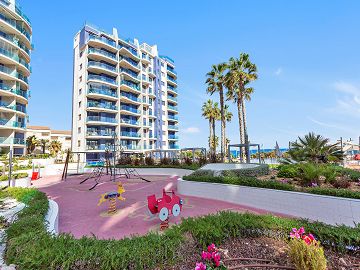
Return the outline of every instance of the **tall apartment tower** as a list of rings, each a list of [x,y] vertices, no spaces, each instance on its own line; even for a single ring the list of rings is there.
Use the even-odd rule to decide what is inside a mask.
[[[29,93],[29,85],[28,78],[31,72],[30,65],[30,58],[32,47],[31,41],[32,33],[32,29],[30,21],[15,2],[15,0],[0,0],[0,148],[2,152],[8,152],[11,147],[15,155],[22,155],[25,151],[25,139],[27,112],[27,108]]]
[[[75,37],[74,42],[73,99],[72,140],[72,152],[84,152],[87,161],[98,160],[103,157],[106,149],[114,142],[114,138],[119,139],[115,144],[120,144],[123,151],[131,153],[144,153],[151,150],[160,149],[164,150],[178,149],[178,139],[177,76],[173,59],[166,56],[160,56],[156,45],[152,46],[145,43],[140,44],[137,39],[125,39],[119,36],[116,28],[111,35],[87,24]]]

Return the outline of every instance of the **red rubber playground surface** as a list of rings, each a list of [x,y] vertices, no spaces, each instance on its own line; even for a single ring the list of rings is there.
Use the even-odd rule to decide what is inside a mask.
[[[157,198],[162,195],[162,190],[164,187],[167,191],[176,190],[176,176],[154,175],[142,176],[152,182],[146,182],[139,179],[119,179],[123,184],[126,191],[121,195],[127,200],[123,201],[117,201],[117,212],[111,215],[107,214],[108,202],[103,203],[101,206],[97,206],[101,194],[103,193],[117,190],[117,186],[115,182],[110,182],[110,176],[103,176],[99,185],[94,190],[88,191],[94,184],[94,180],[90,179],[83,184],[79,184],[87,175],[80,176],[70,176],[65,181],[61,181],[59,176],[44,177],[40,180],[34,182],[34,185],[58,203],[59,207],[59,231],[73,234],[77,238],[84,236],[95,236],[101,239],[110,239],[108,238],[120,239],[126,236],[137,235],[143,235],[150,231],[159,231],[160,221],[157,216],[152,217],[148,214],[147,205],[147,196],[155,194]],[[242,212],[248,211],[254,213],[262,214],[266,212],[260,210],[215,200],[211,200],[194,197],[182,196],[181,194],[177,194],[183,199],[184,203],[180,216],[176,218],[172,216],[169,217],[170,224],[181,222],[181,217],[191,217],[204,215],[222,210],[228,210]]]

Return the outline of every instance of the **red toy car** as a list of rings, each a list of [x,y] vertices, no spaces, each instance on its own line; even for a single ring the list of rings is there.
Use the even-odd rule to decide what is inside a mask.
[[[181,198],[176,195],[174,191],[170,192],[172,193],[172,197],[171,197],[165,193],[167,193],[164,188],[163,191],[163,196],[162,198],[156,199],[155,195],[148,196],[147,201],[148,199],[148,208],[151,214],[155,215],[155,214],[159,213],[159,217],[161,221],[165,221],[171,213],[175,217],[180,215],[180,213],[182,208],[183,202]]]

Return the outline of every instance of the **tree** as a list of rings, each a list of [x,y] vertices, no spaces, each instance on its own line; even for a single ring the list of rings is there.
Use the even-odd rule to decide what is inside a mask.
[[[209,120],[209,138],[212,138],[212,140],[209,139],[209,143],[210,153],[213,160],[215,159],[216,151],[216,145],[212,144],[211,141],[215,141],[215,124],[216,120],[218,120],[220,116],[220,113],[217,102],[214,103],[212,100],[208,100],[203,104],[202,109],[202,115],[204,118]]]
[[[45,154],[46,150],[46,149],[49,145],[49,140],[47,139],[40,139],[39,141],[38,139],[38,144],[41,148],[42,150],[42,154]]]
[[[298,140],[290,144],[291,148],[287,153],[288,157],[283,159],[281,163],[306,162],[318,163],[337,162],[343,160],[344,156],[343,152],[339,146],[338,143],[334,144],[330,144],[328,139],[314,133],[310,132],[302,138],[298,136]]]
[[[240,143],[243,144],[248,142],[248,137],[245,117],[246,117],[245,99],[250,100],[250,96],[253,91],[253,88],[246,88],[247,84],[257,79],[257,69],[256,65],[251,62],[248,54],[241,53],[239,58],[230,58],[228,66],[228,71],[225,76],[225,80],[227,88],[228,88],[227,97],[228,100],[233,100],[237,105],[239,125]],[[246,158],[249,162],[248,152]],[[242,151],[243,153],[246,151]]]
[[[232,112],[229,111],[229,107],[230,106],[226,105],[224,107],[225,124],[225,130],[226,128],[226,124],[227,122],[231,122],[233,116]],[[225,150],[224,155],[227,156],[228,156],[229,152],[228,154],[228,147],[230,143],[230,140],[227,138],[225,138]]]
[[[221,159],[223,163],[224,161],[225,147],[226,143],[225,124],[226,121],[225,116],[225,108],[224,95],[225,81],[225,77],[224,72],[225,72],[227,68],[227,64],[225,63],[220,63],[222,64],[214,65],[212,66],[212,70],[206,74],[207,78],[206,83],[208,85],[207,90],[207,92],[211,94],[211,95],[217,92],[219,93],[220,110],[221,130]]]
[[[55,157],[61,150],[62,146],[61,142],[57,140],[54,140],[53,142],[52,140],[49,147],[51,155]]]
[[[30,154],[35,150],[37,144],[37,140],[35,135],[31,135],[33,136],[29,136],[26,140],[26,143],[27,153]]]

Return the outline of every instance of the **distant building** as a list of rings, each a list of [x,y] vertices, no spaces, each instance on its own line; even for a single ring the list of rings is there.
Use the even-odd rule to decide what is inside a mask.
[[[177,75],[174,62],[171,58],[159,55],[157,45],[151,46],[145,43],[141,43],[136,39],[125,39],[118,35],[117,29],[113,29],[113,33],[107,33],[94,27],[87,25],[74,37],[74,75],[73,80],[72,151],[84,152],[87,160],[97,160],[104,156],[105,150],[113,143],[114,133],[122,149],[132,153],[144,153],[151,150],[159,149],[163,150],[178,149],[178,105]]]
[[[57,130],[51,130],[50,127],[46,126],[28,126],[27,129],[26,134],[26,138],[27,138],[34,135],[38,140],[44,139],[49,141],[50,142],[56,140],[58,140],[62,145],[62,151],[66,150],[71,148],[71,131]],[[41,153],[41,148],[39,147],[38,146],[34,152],[37,153]],[[50,151],[46,150],[46,154]]]

